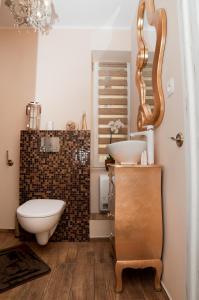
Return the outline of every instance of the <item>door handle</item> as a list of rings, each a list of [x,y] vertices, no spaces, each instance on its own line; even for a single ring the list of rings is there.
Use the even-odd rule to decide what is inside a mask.
[[[175,141],[178,147],[182,147],[182,146],[184,142],[184,137],[182,133],[181,132],[177,134],[176,137],[171,137],[171,140]]]

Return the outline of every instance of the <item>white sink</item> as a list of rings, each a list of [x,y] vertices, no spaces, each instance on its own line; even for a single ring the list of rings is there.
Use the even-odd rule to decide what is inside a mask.
[[[110,155],[115,159],[115,161],[121,164],[136,164],[140,161],[142,152],[147,149],[147,144],[145,141],[135,140],[127,140],[129,141],[125,141],[117,142],[107,145],[107,150]]]

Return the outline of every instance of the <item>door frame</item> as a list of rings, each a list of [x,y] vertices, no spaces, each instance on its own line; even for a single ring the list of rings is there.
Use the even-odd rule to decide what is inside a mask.
[[[187,263],[187,272],[186,276],[187,280],[186,284],[187,298],[189,300],[195,300],[199,299],[199,271],[199,200],[199,154],[199,103],[197,87],[199,86],[199,60],[198,56],[199,50],[199,42],[198,38],[199,34],[199,7],[198,0],[178,0],[179,22],[179,26],[181,33],[181,38],[182,60],[185,86],[184,91],[186,104],[185,121],[185,137],[186,141],[185,146],[187,177]]]

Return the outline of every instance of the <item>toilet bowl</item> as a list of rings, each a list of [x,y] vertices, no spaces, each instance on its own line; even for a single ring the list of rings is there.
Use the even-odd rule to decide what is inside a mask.
[[[23,229],[31,233],[35,234],[38,244],[42,245],[46,245],[49,239],[54,232],[58,224],[60,218],[64,210],[65,206],[65,202],[61,200],[49,199],[34,199],[26,202],[17,208],[17,217],[19,222]]]

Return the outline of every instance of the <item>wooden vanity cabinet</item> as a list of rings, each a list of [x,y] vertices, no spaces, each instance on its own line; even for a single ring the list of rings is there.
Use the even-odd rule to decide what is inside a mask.
[[[110,205],[111,214],[114,220],[114,244],[116,260],[115,270],[116,280],[116,292],[122,291],[122,272],[124,268],[143,268],[152,267],[156,270],[155,281],[155,290],[161,290],[160,280],[162,272],[162,263],[161,259],[163,239],[161,188],[161,167],[157,165],[149,166],[141,166],[137,165],[133,166],[109,165],[109,171],[110,185],[114,186],[114,191],[111,198]]]

